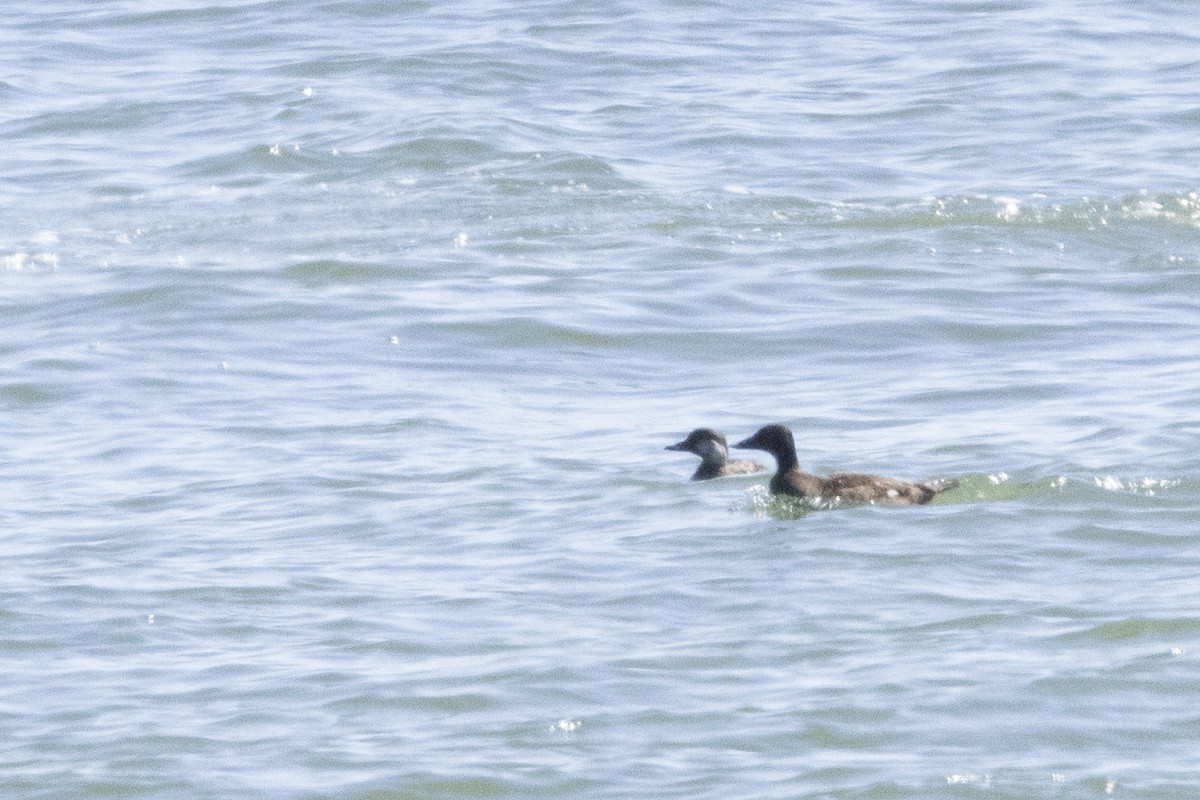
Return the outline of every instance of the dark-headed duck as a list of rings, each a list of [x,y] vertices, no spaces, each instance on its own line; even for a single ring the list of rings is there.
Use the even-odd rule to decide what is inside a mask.
[[[700,465],[690,480],[704,480],[726,476],[755,473],[764,471],[764,467],[752,461],[746,460],[728,461],[728,449],[725,437],[721,432],[708,428],[699,428],[692,431],[686,439],[676,444],[667,446],[665,450],[689,452],[702,458]]]
[[[792,432],[785,425],[773,424],[762,427],[757,433],[734,446],[735,448],[763,450],[773,455],[777,463],[777,472],[771,479],[769,487],[772,494],[827,501],[851,503],[876,503],[894,505],[914,505],[927,503],[940,493],[956,486],[958,481],[935,481],[927,483],[913,483],[885,477],[853,473],[836,473],[825,476],[817,476],[803,472],[799,466]]]

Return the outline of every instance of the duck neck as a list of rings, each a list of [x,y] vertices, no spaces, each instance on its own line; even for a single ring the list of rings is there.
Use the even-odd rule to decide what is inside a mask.
[[[719,468],[727,462],[728,456],[726,449],[717,442],[709,440],[702,443],[697,449],[697,453],[701,458],[704,464],[713,468]]]
[[[799,463],[795,452],[794,447],[786,447],[773,454],[777,463],[777,469],[779,473],[785,473],[799,468]]]

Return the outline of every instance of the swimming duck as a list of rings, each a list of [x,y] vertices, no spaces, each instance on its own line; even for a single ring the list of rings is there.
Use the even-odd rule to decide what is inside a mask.
[[[665,450],[688,452],[698,455],[703,460],[690,480],[704,480],[733,475],[748,474],[765,471],[764,467],[752,461],[746,460],[729,461],[726,439],[721,432],[708,428],[697,428],[691,432],[686,439],[676,444],[667,446]]]
[[[763,450],[772,454],[777,461],[777,471],[769,483],[770,493],[810,499],[854,503],[876,503],[892,505],[914,505],[927,503],[940,493],[956,486],[958,481],[934,481],[926,483],[913,483],[885,477],[854,473],[836,473],[825,476],[815,476],[801,471],[796,453],[793,434],[785,425],[773,424],[762,427],[756,434],[733,446],[737,448]]]

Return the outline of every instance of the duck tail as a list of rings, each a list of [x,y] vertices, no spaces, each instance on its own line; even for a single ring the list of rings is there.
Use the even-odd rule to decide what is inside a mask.
[[[960,482],[956,479],[937,479],[926,482],[924,485],[933,491],[934,495],[939,494],[958,487]]]

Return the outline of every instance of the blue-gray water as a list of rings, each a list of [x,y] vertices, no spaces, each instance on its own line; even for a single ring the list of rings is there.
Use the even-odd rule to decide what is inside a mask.
[[[1200,16],[1185,2],[982,0],[978,2],[324,2],[20,0],[6,7],[0,62],[0,471],[0,796],[19,798],[597,798],[924,800],[928,798],[1195,798],[1200,787],[1200,50]],[[794,427],[805,466],[962,481],[933,507],[784,513],[764,501],[762,477],[689,484],[696,459],[661,449],[701,424],[740,438],[775,420]]]

